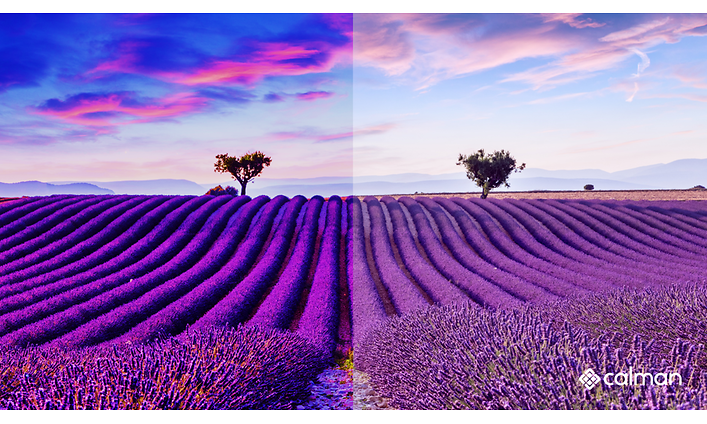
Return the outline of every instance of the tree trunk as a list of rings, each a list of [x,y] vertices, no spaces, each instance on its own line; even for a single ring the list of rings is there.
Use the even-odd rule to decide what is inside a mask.
[[[246,188],[247,182],[241,182],[241,195],[244,196],[246,195]]]
[[[482,188],[482,192],[481,199],[486,199],[488,195],[490,190],[489,191],[488,185],[489,184],[485,183]]]

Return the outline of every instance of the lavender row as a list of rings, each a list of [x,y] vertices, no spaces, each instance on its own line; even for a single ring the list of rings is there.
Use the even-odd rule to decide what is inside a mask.
[[[25,255],[1,267],[4,276],[0,278],[0,285],[12,284],[50,271],[81,259],[124,232],[139,218],[156,205],[165,201],[166,197],[160,198],[134,197],[108,209],[94,217],[95,213],[88,210],[96,207],[89,208],[61,224],[54,229],[11,250],[22,249],[17,255]],[[84,224],[75,231],[65,235],[65,227],[75,228],[74,220]],[[99,206],[108,206],[103,202]],[[48,245],[45,239],[52,241]]]
[[[0,237],[4,237],[4,233],[8,232],[13,235],[5,238],[0,241],[0,252],[6,252],[12,248],[36,237],[44,233],[80,211],[86,208],[103,201],[112,201],[114,197],[102,196],[78,196],[58,201],[32,212],[26,216],[0,229]]]
[[[338,294],[340,236],[341,226],[340,218],[342,203],[340,196],[331,196],[327,202],[326,223],[320,246],[320,251],[312,284],[304,311],[300,317],[297,334],[310,341],[315,345],[321,347],[324,352],[331,355],[336,347],[339,318],[339,301]]]
[[[437,304],[444,305],[461,302],[468,301],[468,296],[460,289],[450,282],[422,257],[413,238],[406,218],[398,202],[388,195],[380,199],[387,207],[393,226],[393,236],[402,260],[405,266],[416,281]]]
[[[0,241],[35,223],[47,214],[56,209],[55,203],[62,201],[69,200],[76,196],[67,195],[57,195],[48,197],[37,197],[29,198],[20,202],[6,202],[2,204],[9,209],[0,216]],[[32,213],[36,212],[46,207],[50,207],[39,214],[29,217]],[[60,207],[72,202],[68,202],[58,206]]]
[[[112,292],[96,298],[89,302],[100,305],[94,308],[103,311],[100,315],[96,314],[93,319],[54,341],[50,344],[66,348],[73,348],[97,344],[124,335],[129,331],[132,337],[125,339],[144,342],[154,339],[159,332],[141,341],[135,332],[145,328],[145,324],[153,323],[158,318],[164,316],[165,309],[217,272],[230,257],[244,238],[255,215],[269,199],[265,195],[251,201],[235,213],[239,206],[235,199],[227,204],[223,215],[214,220],[214,226],[197,246],[202,252],[190,255],[198,259],[172,277],[165,278],[158,275],[151,278],[140,277],[137,290],[129,284],[116,288]],[[263,220],[272,222],[281,204],[281,201],[273,201],[266,208],[266,214],[261,215]],[[179,261],[182,254],[189,251],[188,247],[165,266],[172,267],[174,261]],[[223,224],[232,216],[227,226]],[[121,303],[114,302],[116,298],[121,299]],[[110,310],[103,306],[111,304]],[[220,211],[213,216],[219,215]]]
[[[468,270],[447,254],[440,241],[436,236],[426,216],[420,206],[412,199],[408,197],[402,197],[397,200],[407,208],[413,220],[417,230],[420,242],[434,266],[448,279],[461,288],[476,302],[483,306],[494,308],[511,307],[520,305],[526,298],[517,297],[502,288],[505,281],[491,282]]]
[[[586,290],[565,281],[541,272],[508,258],[488,243],[484,243],[478,251],[472,250],[461,238],[452,226],[451,222],[439,204],[428,198],[421,197],[417,200],[429,211],[441,232],[443,240],[459,263],[492,281],[504,281],[508,291],[523,297],[529,301],[536,302],[570,296]]]
[[[707,248],[707,223],[685,216],[679,216],[663,209],[665,208],[658,208],[645,205],[639,208],[635,205],[629,204],[627,205],[622,205],[621,210],[627,210],[640,213],[642,217],[650,217],[645,221],[655,228],[664,228],[665,231],[670,233],[679,237],[685,237],[692,242]]]
[[[584,213],[563,203],[551,201],[543,202],[535,201],[534,203],[546,211],[558,210],[573,218],[577,222],[585,224],[579,228],[591,227],[591,231],[582,233],[582,237],[589,237],[603,248],[616,252],[627,258],[637,260],[652,265],[658,264],[666,267],[670,267],[673,272],[680,271],[690,280],[698,277],[702,270],[694,261],[687,261],[650,247],[651,239],[637,233],[636,237],[643,242],[634,241],[628,237],[617,232],[615,228],[605,224],[597,219],[592,217],[591,213]],[[616,222],[606,218],[616,226]]]
[[[509,198],[508,203],[531,215],[549,229],[558,238],[576,251],[589,255],[597,260],[602,260],[645,276],[648,281],[668,282],[675,278],[692,279],[692,275],[645,258],[637,253],[611,243],[580,221],[558,209],[550,208],[539,202],[519,202]],[[562,249],[562,244],[555,245],[551,241],[545,245],[563,254],[574,255],[570,250]],[[501,203],[496,203],[501,207]]]
[[[665,251],[672,252],[678,256],[682,256],[688,258],[703,257],[707,251],[707,239],[685,231],[681,231],[671,225],[667,219],[659,220],[647,213],[641,213],[631,209],[623,207],[621,204],[597,204],[596,209],[610,215],[641,233],[648,235],[655,239],[660,241],[665,247]]]
[[[366,256],[363,214],[360,200],[355,197],[349,197],[346,201],[349,219],[347,237],[347,276],[351,309],[352,342],[355,347],[363,339],[370,328],[387,317],[384,307],[372,277]]]
[[[430,199],[423,197],[419,197],[415,200],[419,203],[418,207],[425,207],[436,224],[440,233],[441,241],[446,246],[457,263],[466,269],[495,284],[516,297],[531,302],[539,302],[557,298],[555,294],[526,279],[504,269],[498,265],[503,262],[505,258],[497,252],[490,262],[482,258],[465,244],[453,227],[449,219],[439,206]]]
[[[622,273],[623,270],[614,265],[574,249],[560,240],[545,227],[526,213],[506,202],[476,202],[456,198],[452,201],[478,222],[486,232],[490,241],[505,254],[529,258],[526,263],[560,275],[564,274],[572,281],[581,281],[598,289],[604,289],[608,286],[618,286],[643,287],[644,281],[635,277],[631,272]],[[458,221],[463,228],[468,227],[465,231],[472,235],[473,226],[461,216]],[[498,228],[491,217],[498,221],[503,230]],[[554,250],[547,246],[554,246]]]
[[[407,314],[417,309],[430,305],[417,287],[402,271],[394,256],[390,241],[390,236],[387,229],[381,205],[375,197],[369,196],[364,199],[370,219],[370,240],[376,267],[381,280],[388,292],[398,314]]]
[[[279,270],[289,249],[290,243],[294,233],[299,213],[306,200],[303,196],[297,196],[281,207],[282,218],[273,231],[269,231],[268,222],[262,221],[257,224],[232,258],[212,279],[198,288],[190,303],[179,301],[179,308],[185,313],[194,310],[198,313],[189,312],[194,316],[192,330],[213,326],[236,326],[245,320]],[[266,250],[262,246],[268,233],[272,234],[272,240]],[[279,196],[272,201],[284,203],[286,198]],[[174,311],[173,316],[183,315]],[[262,256],[255,262],[260,251]]]
[[[650,247],[644,251],[655,257],[665,258],[688,265],[695,265],[702,268],[703,263],[701,259],[705,252],[702,248],[702,255],[694,252],[695,245],[677,240],[659,232],[631,217],[599,204],[595,204],[591,207],[580,203],[568,203],[567,205],[585,213],[603,224],[608,228],[614,231],[615,235],[622,234],[628,238],[628,244],[620,243],[636,250],[641,250],[640,244]],[[620,235],[617,240],[625,240]],[[605,227],[599,227],[600,233]]]
[[[33,197],[23,197],[12,201],[8,201],[0,202],[0,228],[8,223],[12,222],[17,216],[21,216],[16,212],[18,208],[27,207],[32,203],[44,198],[37,196]],[[15,216],[9,217],[11,216],[6,217],[5,214],[12,214]]]
[[[492,252],[496,249],[508,258],[532,269],[582,288],[579,292],[586,290],[592,291],[616,288],[614,284],[609,283],[604,279],[589,275],[559,266],[541,257],[530,254],[510,238],[500,225],[502,220],[508,224],[506,214],[499,210],[495,216],[499,223],[498,225],[489,214],[472,202],[465,202],[466,210],[458,204],[448,199],[437,199],[437,202],[449,211],[458,223],[467,241],[479,251],[488,251]],[[521,234],[526,238],[533,238],[526,232]],[[478,226],[484,231],[479,231]],[[483,232],[488,238],[484,237]]]
[[[245,196],[231,200],[226,206],[222,207],[229,200],[224,197],[213,198],[187,219],[166,241],[144,258],[130,267],[98,280],[48,298],[22,309],[0,317],[0,334],[6,334],[0,339],[12,344],[41,343],[60,336],[94,318],[138,297],[167,280],[174,278],[189,268],[206,252],[223,228],[225,220],[250,199]]]
[[[205,202],[206,198],[191,198],[179,196],[169,200],[143,217],[127,231],[114,240],[102,246],[96,251],[84,258],[47,273],[10,285],[0,286],[0,315],[25,307],[75,287],[96,281],[113,273],[127,270],[134,264],[153,251],[172,234],[187,217]]]
[[[160,334],[173,335],[182,332],[187,326],[195,323],[216,305],[223,312],[224,307],[219,307],[224,296],[230,297],[234,292],[247,293],[253,297],[238,305],[227,305],[235,307],[229,313],[236,315],[243,310],[247,313],[279,268],[282,258],[287,251],[296,221],[297,214],[305,200],[302,196],[289,202],[285,196],[277,196],[262,209],[259,217],[255,219],[248,234],[228,261],[214,274],[178,300],[153,315],[114,341],[119,343],[126,341],[133,343],[145,342]],[[272,242],[266,253],[255,267],[251,270],[271,230],[275,217],[286,203],[286,209]],[[231,326],[236,327],[241,320],[238,316]],[[194,325],[194,329],[211,326],[207,325]],[[218,251],[224,248],[217,244],[214,249]],[[188,288],[182,284],[181,290]],[[224,237],[228,240],[229,234]]]
[[[253,316],[248,322],[248,326],[256,326],[285,329],[289,327],[302,294],[314,256],[314,250],[317,234],[318,221],[324,200],[321,196],[316,196],[307,202],[302,225],[298,235],[295,247],[282,273],[269,294],[261,304]],[[224,305],[223,308],[230,303],[231,299],[225,299],[218,306]],[[234,323],[231,319],[219,318],[217,322],[223,322]],[[215,311],[210,311],[208,315],[215,314]],[[205,315],[204,320],[209,319]]]
[[[72,215],[68,215],[66,219],[47,228],[42,229],[33,236],[28,234],[29,238],[0,253],[0,275],[7,275],[18,269],[21,269],[23,264],[31,263],[37,263],[51,256],[47,251],[51,252],[56,245],[70,239],[74,239],[80,241],[90,236],[130,208],[146,200],[145,198],[140,199],[135,196],[116,196],[112,198],[106,198],[96,204],[90,205]]]

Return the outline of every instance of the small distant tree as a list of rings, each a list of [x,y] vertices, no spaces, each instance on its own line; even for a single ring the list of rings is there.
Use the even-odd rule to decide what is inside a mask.
[[[511,157],[509,152],[502,150],[489,155],[485,154],[484,150],[481,149],[477,152],[468,156],[460,154],[458,160],[457,165],[463,165],[467,171],[467,177],[475,182],[477,186],[482,187],[482,193],[481,198],[485,199],[491,190],[505,184],[506,188],[510,186],[507,180],[512,172],[519,172],[525,168],[525,162],[517,167],[515,159]]]
[[[241,184],[241,194],[246,196],[246,185],[255,178],[260,175],[264,168],[271,165],[271,158],[258,151],[251,153],[247,153],[240,157],[232,157],[227,154],[221,154],[216,156],[217,160],[215,164],[215,172],[228,173],[232,174],[233,178]]]
[[[585,190],[589,191],[594,190],[594,186],[592,184],[588,184],[584,186],[584,190]]]

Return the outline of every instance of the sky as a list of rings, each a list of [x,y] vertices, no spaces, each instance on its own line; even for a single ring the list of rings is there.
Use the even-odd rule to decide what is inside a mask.
[[[529,167],[553,170],[600,169],[609,172],[689,158],[707,157],[707,14],[542,14],[538,13],[470,14],[243,14],[19,14],[0,14],[0,182],[39,181],[105,181],[180,178],[204,184],[229,179],[214,172],[215,156],[260,150],[273,158],[273,164],[262,173],[267,178],[385,175],[410,172],[440,174],[463,171],[456,163],[459,154],[505,149]]]

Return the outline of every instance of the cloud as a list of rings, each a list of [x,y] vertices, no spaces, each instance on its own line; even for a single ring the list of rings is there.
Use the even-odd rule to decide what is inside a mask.
[[[622,42],[622,43],[629,42],[635,42],[648,35],[657,28],[663,27],[671,21],[671,17],[665,17],[665,18],[640,24],[624,30],[613,32],[599,39],[601,41],[609,43]]]
[[[154,36],[150,37],[126,37],[108,42],[104,47],[109,59],[102,61],[84,74],[91,76],[98,77],[117,73],[126,73],[152,75],[167,74],[197,67],[207,60],[206,54],[176,38],[161,36]]]
[[[622,65],[633,53],[640,56],[639,74],[643,72],[650,62],[642,54],[651,47],[664,42],[677,43],[682,37],[707,34],[707,15],[599,15],[595,18],[577,14],[451,15],[436,14],[414,15],[356,15],[354,17],[354,60],[357,65],[377,68],[400,83],[415,85],[417,89],[425,89],[444,80],[463,76],[532,58],[549,59],[548,63],[509,74],[499,82],[517,82],[530,85],[534,90],[547,89],[591,77]],[[450,21],[453,15],[458,22]]]
[[[632,47],[631,51],[636,54],[641,58],[641,63],[638,64],[637,69],[637,73],[633,75],[637,77],[642,73],[644,72],[646,68],[650,65],[650,60],[646,54],[637,49],[633,48]]]
[[[544,104],[575,98],[580,97],[589,94],[588,92],[580,92],[578,93],[572,93],[551,97],[539,99],[528,102],[528,104]]]
[[[317,143],[322,143],[340,141],[349,141],[354,137],[363,137],[373,135],[382,134],[395,128],[398,124],[390,123],[386,123],[352,130],[346,130],[338,132],[325,132],[317,128],[304,128],[293,131],[287,131],[270,133],[267,137],[272,140],[282,141],[289,140],[311,140]]]
[[[311,92],[299,93],[295,95],[298,100],[310,101],[320,99],[330,98],[335,93],[324,91],[309,91]]]
[[[164,73],[160,75],[167,80],[181,84],[192,85],[227,83],[234,83],[248,85],[258,82],[267,77],[284,76],[295,76],[313,73],[329,72],[335,64],[330,53],[319,46],[307,46],[284,43],[260,43],[257,50],[246,60],[216,59],[210,61],[202,67],[193,71],[182,73]]]
[[[634,89],[632,93],[626,101],[628,102],[632,102],[639,89],[639,87],[638,82],[634,82]]]
[[[545,22],[555,22],[555,21],[564,23],[574,28],[599,28],[607,24],[603,23],[594,22],[591,18],[577,19],[583,14],[579,13],[554,13],[550,14],[541,14]]]
[[[299,23],[293,16],[294,25],[282,33],[275,35],[271,34],[240,36],[237,28],[226,32],[235,34],[230,39],[230,48],[215,49],[209,44],[201,45],[184,38],[165,36],[126,36],[106,44],[107,56],[84,74],[91,78],[102,78],[117,74],[136,74],[172,83],[190,86],[240,85],[251,86],[267,78],[329,72],[339,63],[351,62],[351,15],[330,15],[311,15]]]
[[[285,101],[285,99],[282,95],[275,93],[272,93],[272,92],[265,95],[263,100],[266,102],[280,102]]]
[[[59,124],[48,123],[41,120],[32,120],[10,125],[6,125],[0,126],[0,144],[6,145],[29,146],[43,146],[60,143],[92,142],[103,136],[113,135],[117,132],[115,128],[111,127],[72,127],[68,129]]]
[[[67,97],[66,100],[50,99],[33,109],[33,113],[58,119],[67,123],[96,127],[150,122],[179,116],[197,111],[208,105],[206,99],[193,93],[178,93],[157,99],[144,99],[137,97],[135,92],[126,92],[98,93],[81,93]]]
[[[244,104],[250,103],[254,99],[258,97],[256,95],[246,91],[224,87],[208,87],[197,91],[198,95],[209,99],[222,101],[227,103]]]
[[[263,97],[263,101],[270,103],[278,102],[282,102],[289,98],[293,98],[297,100],[306,101],[312,101],[320,99],[324,99],[332,97],[335,93],[327,91],[323,91],[311,91],[300,93],[282,93],[284,92],[277,93],[271,92],[267,94]]]
[[[701,89],[707,89],[707,71],[704,66],[694,67],[683,67],[674,67],[671,72],[670,77],[677,79],[684,84],[691,87]]]

